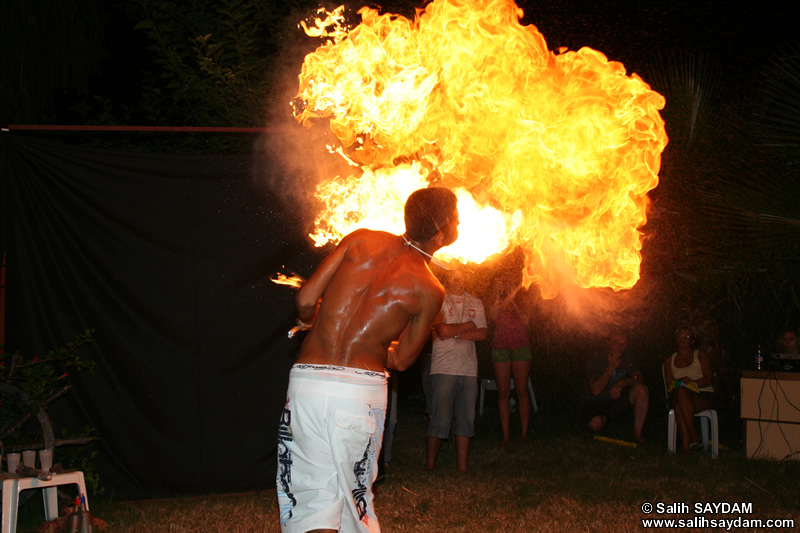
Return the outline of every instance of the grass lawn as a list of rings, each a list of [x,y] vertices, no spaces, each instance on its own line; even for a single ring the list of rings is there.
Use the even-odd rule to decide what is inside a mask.
[[[426,427],[421,399],[409,398],[401,402],[395,436],[393,460],[386,479],[376,486],[376,505],[382,531],[460,531],[469,532],[504,531],[566,532],[583,531],[643,531],[642,519],[650,518],[751,520],[794,519],[795,527],[763,531],[798,530],[800,523],[800,461],[758,461],[745,459],[741,444],[741,423],[735,419],[720,420],[722,450],[718,460],[711,460],[710,453],[696,452],[686,456],[669,456],[666,447],[666,413],[658,401],[653,403],[645,432],[648,441],[634,448],[595,439],[577,422],[577,407],[557,411],[552,404],[533,417],[529,441],[520,442],[518,422],[512,424],[512,443],[501,448],[495,393],[488,393],[486,413],[476,421],[476,436],[472,442],[469,473],[456,471],[454,446],[445,442],[435,472],[424,471]],[[93,514],[108,523],[106,531],[140,533],[155,532],[279,532],[275,491],[267,481],[262,492],[130,502],[91,500]],[[37,496],[21,509],[20,533],[35,532],[42,519],[41,498]],[[752,512],[723,514],[694,512],[696,503],[747,504]],[[690,511],[673,514],[643,514],[642,505],[686,503]],[[607,438],[630,441],[630,424],[621,422],[600,433]],[[750,531],[762,529],[732,528]]]

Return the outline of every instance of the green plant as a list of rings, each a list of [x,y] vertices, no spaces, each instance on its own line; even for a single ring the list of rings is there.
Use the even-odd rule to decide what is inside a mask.
[[[78,446],[87,445],[94,439],[93,430],[87,427],[81,435],[55,439],[47,410],[48,406],[68,392],[72,387],[66,379],[70,371],[88,370],[93,373],[95,362],[80,359],[78,349],[93,341],[94,330],[87,330],[83,333],[76,335],[73,341],[42,356],[27,358],[17,353],[0,355],[2,374],[0,381],[0,448],[4,451],[18,451],[24,449],[39,449],[53,446],[72,445]],[[93,458],[82,450],[82,461]],[[72,468],[77,466],[66,462],[65,467]]]
[[[105,489],[100,484],[100,477],[96,467],[96,460],[99,454],[99,450],[95,444],[96,437],[94,428],[84,424],[83,431],[78,435],[70,434],[66,429],[62,429],[62,442],[90,441],[85,444],[77,444],[69,446],[64,446],[59,449],[59,462],[67,466],[71,469],[82,471],[88,492],[94,496],[98,496],[104,493]]]

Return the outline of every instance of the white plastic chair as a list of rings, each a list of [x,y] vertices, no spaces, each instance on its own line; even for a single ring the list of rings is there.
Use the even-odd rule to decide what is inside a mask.
[[[40,488],[44,490],[43,496],[45,516],[48,521],[57,518],[59,514],[57,498],[57,487],[61,485],[78,484],[80,494],[86,495],[86,489],[83,472],[77,471],[58,474],[53,474],[50,480],[43,480],[36,477],[23,477],[8,475],[4,475],[2,479],[2,526],[0,533],[15,533],[16,531],[19,493],[23,490]],[[87,510],[89,506],[87,497],[86,504]]]
[[[481,379],[480,384],[479,407],[479,414],[483,416],[485,392],[487,390],[497,390],[497,384],[495,380],[485,379]],[[535,413],[539,411],[538,404],[537,404],[531,379],[529,376],[528,383],[528,391],[531,401],[531,407],[533,412]],[[511,388],[515,390],[515,386],[513,378],[511,378]]]
[[[704,450],[708,450],[709,436],[709,425],[711,432],[711,451],[712,459],[717,459],[719,455],[718,416],[716,409],[708,409],[694,414],[695,418],[699,418],[701,422],[701,433]],[[662,366],[662,379],[667,400],[668,414],[668,449],[671,454],[676,454],[677,427],[674,409],[669,407],[669,399],[668,388],[663,363]]]

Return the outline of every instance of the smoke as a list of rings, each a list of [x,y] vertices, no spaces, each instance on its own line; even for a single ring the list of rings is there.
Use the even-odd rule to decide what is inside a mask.
[[[533,285],[526,289],[522,287],[523,271],[526,267],[523,251],[518,247],[505,254],[478,265],[471,264],[462,268],[468,273],[465,283],[467,291],[479,297],[487,308],[499,293],[516,292],[515,301],[519,306],[524,306],[532,333],[545,330],[551,335],[564,338],[574,337],[603,338],[616,329],[623,329],[633,337],[637,336],[637,332],[662,329],[661,325],[657,323],[663,313],[664,305],[653,304],[664,300],[658,281],[649,276],[641,278],[633,288],[619,291],[606,288],[582,288],[572,285],[551,297],[542,294],[540,287]],[[434,272],[446,283],[447,273],[434,268]]]
[[[557,327],[566,331],[575,330],[594,337],[605,337],[615,330],[621,329],[630,333],[647,328],[646,324],[650,318],[647,286],[639,281],[635,288],[616,292],[610,289],[582,289],[574,286],[565,288],[553,302],[548,311]]]
[[[265,104],[266,125],[267,131],[258,138],[253,152],[258,155],[254,173],[258,185],[265,195],[276,198],[288,207],[293,214],[302,220],[311,221],[318,210],[318,201],[314,196],[317,183],[350,170],[341,157],[330,154],[324,147],[335,144],[329,127],[323,126],[312,128],[306,128],[299,125],[292,115],[291,102],[295,99],[298,89],[298,65],[302,64],[305,56],[319,46],[319,40],[311,39],[297,26],[297,22],[308,15],[308,11],[299,9],[287,18],[293,23],[283,28],[279,38],[282,48],[274,67],[274,85]]]

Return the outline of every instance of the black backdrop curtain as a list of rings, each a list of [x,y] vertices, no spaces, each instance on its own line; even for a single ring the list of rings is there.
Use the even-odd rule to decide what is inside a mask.
[[[100,440],[99,475],[108,493],[120,498],[141,498],[210,492],[225,492],[273,488],[276,459],[276,430],[291,366],[300,341],[286,339],[294,317],[293,290],[268,281],[282,266],[307,276],[321,256],[310,248],[295,210],[287,209],[255,177],[270,166],[255,156],[179,156],[104,151],[44,141],[5,132],[0,134],[2,160],[4,245],[7,253],[6,350],[32,356],[63,345],[88,328],[95,329],[95,341],[80,351],[81,357],[97,361],[94,375],[84,371],[69,375],[74,391],[51,406],[55,426],[79,428],[85,423],[95,427]]]

